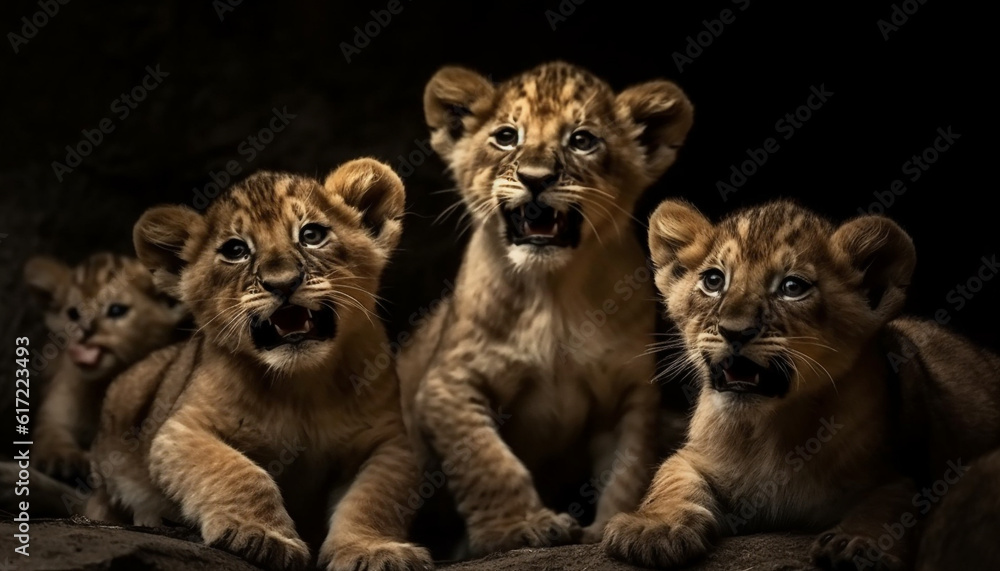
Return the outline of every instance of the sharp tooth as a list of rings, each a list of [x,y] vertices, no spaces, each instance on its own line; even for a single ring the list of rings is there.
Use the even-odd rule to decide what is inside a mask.
[[[307,308],[307,312],[309,319],[312,319],[313,316],[312,311]]]

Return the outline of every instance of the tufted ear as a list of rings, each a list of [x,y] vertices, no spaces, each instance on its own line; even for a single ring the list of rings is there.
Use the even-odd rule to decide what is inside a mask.
[[[651,256],[656,272],[656,282],[662,293],[671,283],[685,271],[699,265],[706,255],[715,231],[710,221],[691,204],[680,200],[667,200],[660,204],[650,217],[648,239]]]
[[[58,308],[64,303],[66,294],[72,278],[72,269],[65,264],[53,258],[45,256],[37,256],[28,260],[24,269],[24,279],[32,296],[40,306],[46,309]]]
[[[619,114],[629,118],[638,127],[635,136],[644,150],[646,170],[651,179],[659,178],[675,160],[677,151],[682,145],[693,122],[693,106],[683,91],[674,83],[663,80],[656,80],[627,88],[618,95],[616,100]]]
[[[881,320],[886,321],[896,316],[904,305],[906,289],[909,284],[916,262],[915,248],[909,235],[891,219],[878,216],[861,216],[845,223],[836,230],[832,238],[833,247],[850,265],[863,274],[861,286],[871,308]]]
[[[405,192],[402,180],[390,167],[374,159],[363,158],[347,162],[329,174],[324,183],[326,189],[341,196],[347,204],[360,212],[362,216],[362,223],[380,246],[388,251],[394,249],[402,233],[402,219],[405,208]]]
[[[196,211],[186,206],[158,206],[149,209],[143,214],[133,228],[133,242],[139,260],[152,274],[154,283],[159,290],[177,299],[182,298],[179,289],[180,272],[190,260],[185,259],[183,252],[185,244],[196,229],[204,223],[202,216]]]
[[[453,66],[448,66],[440,69],[427,84],[424,94],[424,104],[425,120],[431,130],[431,145],[439,155],[447,160],[456,142],[467,133],[471,123],[492,105],[495,90],[491,82],[485,77],[469,69]]]

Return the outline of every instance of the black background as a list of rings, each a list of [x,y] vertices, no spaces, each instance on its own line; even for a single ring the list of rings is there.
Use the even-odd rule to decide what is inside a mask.
[[[417,151],[427,135],[422,116],[422,87],[440,65],[459,63],[500,80],[547,60],[562,59],[587,67],[616,88],[662,76],[680,83],[695,105],[695,124],[676,165],[650,190],[637,216],[641,221],[664,196],[684,196],[711,215],[781,196],[792,197],[840,221],[867,207],[898,178],[908,187],[886,212],[914,236],[919,259],[908,311],[926,317],[947,309],[951,326],[990,347],[999,346],[993,320],[1000,305],[1000,280],[989,281],[960,311],[948,299],[949,291],[978,273],[982,258],[999,253],[992,195],[996,186],[995,161],[981,161],[993,133],[980,100],[990,93],[995,65],[989,58],[985,9],[937,0],[904,3],[919,10],[885,40],[876,21],[892,17],[894,2],[744,2],[634,3],[606,0],[562,1],[564,20],[550,21],[560,1],[486,3],[401,0],[403,8],[349,63],[341,50],[386,2],[243,2],[219,16],[220,1],[87,2],[71,0],[15,53],[8,41],[1,45],[3,134],[0,168],[0,284],[3,289],[2,340],[13,350],[13,336],[44,333],[37,312],[29,308],[19,273],[29,255],[53,254],[74,263],[98,248],[131,252],[131,225],[147,206],[165,202],[188,203],[230,159],[240,162],[243,177],[256,169],[278,169],[319,176],[346,159],[367,155],[383,159],[407,173],[409,211],[403,243],[385,281],[386,315],[392,334],[406,328],[410,316],[439,295],[458,262],[457,215],[435,225],[433,219],[458,196],[433,192],[452,187],[440,159],[430,156],[409,175],[400,157]],[[781,148],[725,203],[715,187],[746,154],[776,135]],[[79,166],[58,181],[51,166],[106,116],[116,127]],[[962,137],[916,182],[907,181],[901,165],[933,143],[938,129],[950,127]],[[240,143],[266,126],[275,107],[297,116],[251,163],[239,151]],[[158,66],[169,75],[122,121],[111,108],[113,101],[140,83],[147,66]],[[789,140],[776,133],[775,122],[805,103],[813,85],[834,93]],[[673,57],[727,8],[736,18],[680,71]],[[21,34],[24,18],[40,10],[35,2],[5,2],[0,31]],[[12,365],[0,367],[6,380]]]

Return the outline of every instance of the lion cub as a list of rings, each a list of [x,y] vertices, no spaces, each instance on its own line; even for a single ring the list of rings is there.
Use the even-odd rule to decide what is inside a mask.
[[[631,214],[642,192],[672,165],[691,125],[693,109],[685,94],[670,81],[650,81],[615,93],[606,83],[581,68],[558,62],[541,65],[496,86],[474,71],[453,67],[441,68],[426,87],[424,105],[433,147],[449,167],[472,217],[474,232],[455,281],[455,292],[426,321],[398,360],[407,425],[431,458],[439,463],[465,522],[472,554],[570,542],[582,536],[573,507],[596,503],[595,521],[582,532],[583,541],[599,541],[605,524],[613,514],[634,508],[647,484],[655,458],[654,439],[659,400],[658,389],[651,384],[655,362],[645,349],[654,331],[655,303],[645,256],[631,229]]]
[[[61,349],[60,354],[48,362],[52,372],[33,433],[33,455],[41,471],[65,479],[77,475],[86,476],[89,472],[88,450],[97,431],[101,406],[108,385],[118,373],[156,349],[180,339],[182,335],[177,326],[186,318],[184,308],[156,290],[148,271],[135,259],[110,253],[95,253],[74,268],[49,257],[36,257],[29,260],[24,269],[24,277],[29,289],[43,309],[50,342]]]
[[[430,568],[428,551],[406,542],[409,520],[399,510],[416,481],[416,466],[400,414],[397,377],[390,367],[375,378],[362,377],[366,360],[377,361],[387,337],[374,309],[380,275],[399,239],[404,205],[403,183],[389,167],[368,158],[343,164],[321,183],[307,178],[266,172],[251,176],[214,202],[203,215],[183,206],[156,207],[146,212],[134,228],[135,247],[159,286],[189,305],[199,329],[189,342],[160,350],[119,377],[109,390],[94,451],[93,468],[104,480],[87,507],[88,518],[106,520],[125,512],[139,525],[158,525],[163,518],[197,525],[206,543],[231,551],[257,564],[280,568],[305,566],[311,560],[305,539],[317,538],[320,563],[330,570]],[[354,378],[369,380],[355,389]]]
[[[1000,442],[1000,359],[935,324],[898,317],[916,260],[910,236],[889,219],[867,215],[836,226],[791,203],[777,202],[739,212],[714,225],[688,203],[667,200],[651,216],[649,242],[659,291],[684,343],[686,364],[700,376],[700,393],[685,446],[662,465],[637,513],[619,515],[608,524],[603,546],[612,555],[640,565],[667,567],[682,565],[706,553],[714,536],[775,529],[823,529],[812,549],[815,561],[826,568],[900,568],[912,560],[919,532],[911,529],[932,504],[922,495],[931,482],[959,477],[965,464]]]

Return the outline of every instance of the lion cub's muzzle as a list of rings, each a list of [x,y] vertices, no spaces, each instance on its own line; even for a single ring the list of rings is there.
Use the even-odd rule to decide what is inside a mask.
[[[295,345],[308,341],[319,341],[332,339],[336,333],[337,327],[336,316],[332,309],[324,305],[314,311],[298,305],[285,304],[272,312],[269,316],[254,316],[250,323],[252,338],[256,347],[261,350],[268,350],[284,345]]]
[[[747,357],[737,354],[732,354],[713,364],[709,356],[705,356],[710,368],[712,388],[719,392],[729,392],[767,397],[782,397],[788,392],[790,385],[790,380],[788,376],[789,366],[779,357],[769,360],[766,366],[761,365]]]
[[[580,244],[582,215],[576,207],[571,207],[563,211],[536,200],[513,207],[504,206],[502,210],[507,229],[507,238],[512,245],[529,245],[541,247],[549,246],[575,248]]]

